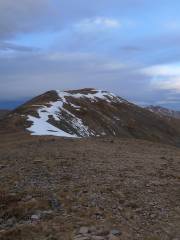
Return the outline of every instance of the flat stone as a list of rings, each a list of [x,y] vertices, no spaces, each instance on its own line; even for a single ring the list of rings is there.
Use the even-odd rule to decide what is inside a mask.
[[[40,215],[35,215],[35,214],[31,216],[31,220],[36,221],[40,219]]]
[[[87,227],[81,227],[79,231],[80,234],[87,234],[89,232],[89,228]]]

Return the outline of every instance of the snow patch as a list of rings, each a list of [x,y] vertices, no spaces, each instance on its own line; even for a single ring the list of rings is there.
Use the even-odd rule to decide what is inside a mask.
[[[31,105],[34,106],[39,107],[37,111],[39,117],[35,117],[28,114],[28,121],[32,122],[32,124],[27,130],[31,132],[31,135],[49,135],[67,137],[77,137],[77,135],[68,133],[52,125],[49,121],[51,116],[55,121],[59,122],[64,121],[68,123],[78,134],[83,137],[90,136],[95,136],[94,132],[86,126],[84,125],[83,121],[72,113],[68,111],[65,107],[66,104],[70,105],[75,108],[73,109],[80,110],[81,107],[74,104],[69,101],[68,97],[79,99],[80,98],[85,98],[91,101],[91,102],[95,102],[100,100],[104,100],[109,103],[116,102],[124,102],[124,100],[111,93],[99,90],[100,91],[92,90],[88,94],[63,92],[58,90],[56,92],[59,98],[56,102],[50,102],[45,105],[47,106],[41,105]],[[103,132],[102,135],[106,135]]]
[[[28,121],[32,122],[32,126],[26,129],[29,130],[31,133],[31,135],[36,135],[45,136],[49,135],[53,136],[70,137],[78,137],[74,135],[71,135],[55,127],[49,123],[40,118],[37,118],[32,116],[28,116]]]
[[[26,129],[31,132],[31,135],[51,135],[55,136],[72,137],[77,137],[77,135],[69,134],[58,128],[49,123],[50,116],[54,118],[54,120],[59,122],[64,119],[62,112],[66,112],[67,115],[68,113],[68,118],[65,120],[70,122],[68,123],[82,136],[87,136],[94,135],[93,132],[88,129],[88,127],[83,124],[82,120],[77,117],[66,109],[64,108],[64,104],[68,102],[67,101],[65,97],[68,95],[64,92],[61,92],[61,94],[60,99],[55,102],[49,102],[47,105],[49,106],[41,106],[37,111],[39,118],[29,115],[28,116],[28,121],[32,122],[32,126]]]
[[[72,103],[70,103],[71,106],[77,110],[80,110],[81,108],[81,107]]]

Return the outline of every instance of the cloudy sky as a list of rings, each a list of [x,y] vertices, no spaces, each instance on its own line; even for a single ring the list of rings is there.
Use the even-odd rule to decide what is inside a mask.
[[[93,87],[111,91],[129,100],[142,105],[153,104],[165,106],[180,110],[180,0],[174,0],[102,0],[37,0],[0,0],[0,108],[13,107],[30,98],[47,90],[56,89],[60,90]]]

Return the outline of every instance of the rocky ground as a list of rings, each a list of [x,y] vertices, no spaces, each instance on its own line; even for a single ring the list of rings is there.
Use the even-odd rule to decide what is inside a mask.
[[[9,110],[1,109],[0,110],[0,119],[3,119],[9,112]]]
[[[180,240],[180,149],[173,147],[145,141],[113,138],[81,139],[66,139],[51,137],[33,137],[20,135],[1,135],[0,140],[0,240],[102,240],[134,240],[138,239],[149,240]]]

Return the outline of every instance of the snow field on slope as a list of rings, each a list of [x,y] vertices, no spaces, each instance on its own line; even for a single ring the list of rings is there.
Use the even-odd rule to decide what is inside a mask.
[[[64,104],[69,104],[76,109],[80,109],[80,107],[71,103],[67,101],[66,97],[70,97],[79,99],[80,98],[86,98],[91,100],[89,101],[98,101],[98,99],[104,100],[110,103],[113,102],[120,102],[124,101],[122,100],[114,94],[105,92],[100,90],[93,93],[84,94],[76,93],[72,94],[67,92],[62,92],[58,90],[56,92],[59,97],[59,99],[55,102],[49,102],[48,105],[50,106],[43,106],[45,105],[40,106],[37,112],[39,116],[40,117],[36,117],[29,115],[28,116],[27,120],[31,122],[32,122],[32,124],[27,130],[31,132],[31,135],[42,135],[40,136],[46,135],[66,137],[77,137],[77,135],[70,134],[54,126],[50,123],[48,122],[50,118],[50,116],[54,118],[55,121],[59,121],[66,120],[80,135],[84,137],[87,136],[96,135],[88,127],[83,124],[82,120],[77,117],[66,109],[64,108]],[[69,115],[67,119],[66,119],[62,116],[62,112],[64,112]]]

